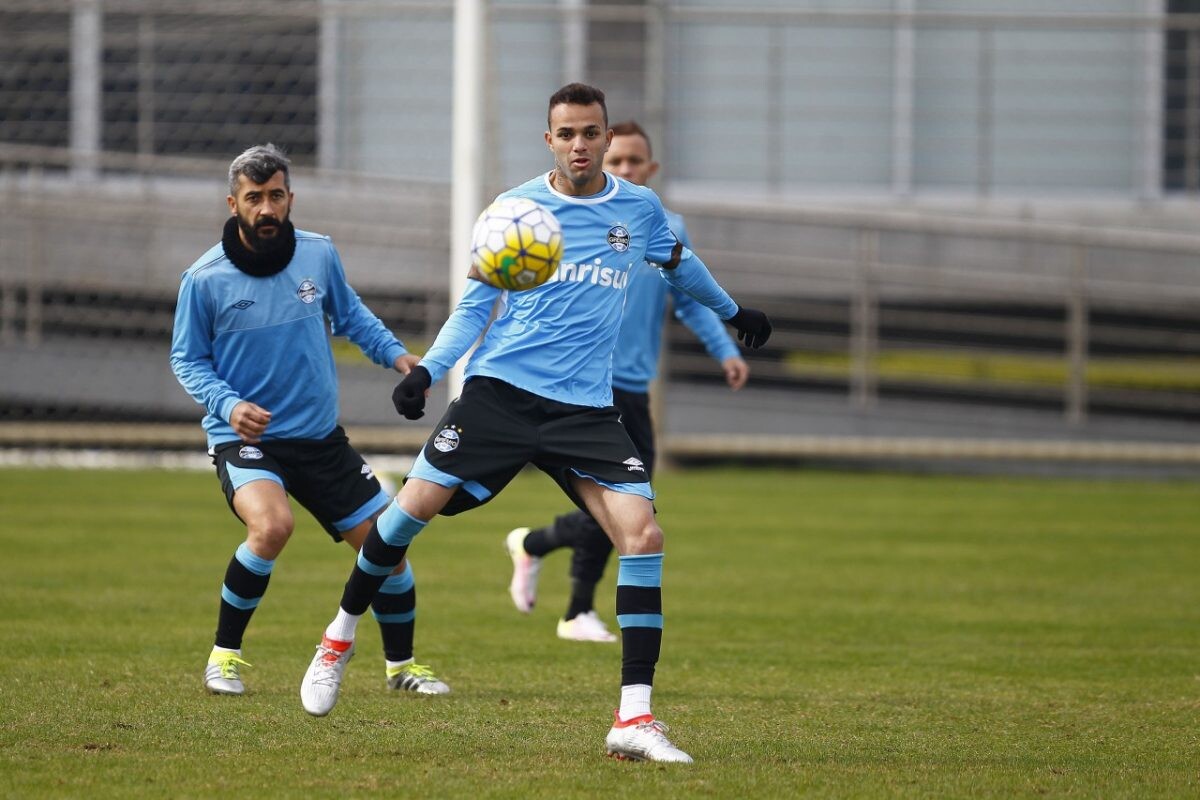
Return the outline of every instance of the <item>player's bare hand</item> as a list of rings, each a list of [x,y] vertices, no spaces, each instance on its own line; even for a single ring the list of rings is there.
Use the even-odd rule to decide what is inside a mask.
[[[271,413],[265,409],[249,401],[242,401],[235,406],[231,414],[230,421],[231,426],[243,441],[253,444],[259,442],[271,419]]]
[[[408,375],[411,370],[420,362],[421,357],[410,353],[405,354],[397,357],[394,362],[393,367],[396,371],[403,375]]]
[[[727,385],[734,391],[740,390],[746,383],[750,374],[750,370],[749,366],[745,360],[736,356],[732,356],[722,360],[721,365]]]

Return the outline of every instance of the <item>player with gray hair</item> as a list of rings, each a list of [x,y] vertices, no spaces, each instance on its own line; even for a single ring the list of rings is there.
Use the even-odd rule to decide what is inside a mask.
[[[273,144],[252,146],[234,159],[229,168],[229,215],[221,241],[199,258],[182,276],[169,361],[180,383],[206,411],[203,423],[216,473],[230,508],[246,528],[246,537],[229,562],[221,590],[215,642],[205,668],[204,685],[215,694],[240,695],[246,691],[241,677],[243,636],[252,616],[265,593],[273,567],[295,528],[289,495],[309,511],[335,541],[345,541],[357,550],[389,500],[372,470],[351,445],[338,420],[338,386],[329,333],[347,337],[374,363],[406,375],[418,361],[363,303],[347,281],[339,254],[328,237],[295,229],[290,219],[293,204],[287,155]],[[383,637],[387,686],[421,694],[446,694],[450,688],[412,658],[416,597],[412,569],[404,560],[390,569],[372,603]]]

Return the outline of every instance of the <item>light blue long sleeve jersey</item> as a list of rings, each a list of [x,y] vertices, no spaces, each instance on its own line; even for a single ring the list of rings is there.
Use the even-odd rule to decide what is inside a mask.
[[[675,316],[696,335],[711,356],[719,362],[740,355],[737,345],[715,313],[678,288],[664,281],[658,271],[652,268],[635,268],[631,272],[621,327],[613,355],[613,387],[630,392],[646,394],[658,371],[664,316],[669,295]],[[690,250],[692,246],[682,217],[666,209],[669,227],[682,244]]]
[[[466,379],[487,375],[546,398],[576,405],[603,407],[612,404],[612,356],[620,326],[632,269],[644,269],[643,263],[662,264],[678,259],[673,269],[658,269],[666,280],[727,320],[737,312],[737,305],[712,277],[704,263],[673,236],[662,203],[653,191],[607,175],[604,190],[593,196],[573,197],[554,190],[548,173],[506,192],[499,197],[526,197],[552,211],[563,228],[564,256],[555,276],[538,288],[521,292],[506,292],[473,279],[422,362],[435,382],[462,357],[484,329],[497,297],[501,300],[497,317],[465,368]]]
[[[338,424],[338,384],[328,332],[350,338],[372,362],[391,368],[396,358],[406,352],[403,345],[364,304],[348,283],[338,254],[329,237],[297,230],[295,255],[285,269],[268,277],[254,277],[238,270],[218,243],[182,274],[169,363],[182,385],[208,412],[203,421],[209,446],[240,439],[228,422],[234,406],[243,400],[255,403],[273,414],[263,439],[318,439],[327,436]]]

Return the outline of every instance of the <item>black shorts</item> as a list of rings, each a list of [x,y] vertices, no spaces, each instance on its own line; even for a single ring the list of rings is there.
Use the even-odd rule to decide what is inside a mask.
[[[643,462],[648,476],[653,476],[656,459],[656,449],[653,424],[650,412],[650,401],[648,393],[641,393],[622,390],[614,387],[613,392],[614,404],[620,413],[620,419]]]
[[[552,477],[579,508],[584,505],[571,486],[571,475],[583,475],[614,490],[654,498],[645,468],[614,406],[600,408],[556,402],[489,377],[474,377],[467,382],[461,396],[451,404],[426,443],[408,476],[459,489],[441,513],[448,516],[482,505],[499,493],[526,464],[533,464]]]
[[[233,497],[238,488],[254,480],[266,479],[275,481],[301,505],[311,513],[335,541],[341,541],[343,532],[351,529],[386,507],[389,499],[370,467],[350,444],[342,428],[338,426],[324,439],[265,440],[255,445],[233,442],[218,445],[210,452],[229,506],[234,512]]]

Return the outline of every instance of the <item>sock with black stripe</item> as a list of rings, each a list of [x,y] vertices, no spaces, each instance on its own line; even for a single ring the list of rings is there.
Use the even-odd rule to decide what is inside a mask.
[[[386,578],[371,603],[372,613],[379,624],[385,657],[389,662],[402,662],[412,659],[415,623],[416,592],[412,566],[406,563],[404,571]]]
[[[245,631],[254,612],[266,591],[275,560],[263,559],[252,552],[247,543],[243,542],[237,549],[227,568],[222,588],[217,630],[215,637],[215,645],[224,649],[240,650]]]
[[[341,641],[353,641],[358,621],[370,605],[384,582],[403,559],[412,540],[428,523],[409,515],[394,500],[373,524],[363,544],[345,587],[337,615],[325,632],[329,638]]]
[[[661,586],[663,553],[653,554],[620,556],[616,592],[616,609],[617,621],[622,633],[622,669],[621,673],[622,699],[619,715],[623,721],[649,713],[650,695],[656,664],[660,656],[663,624]]]

